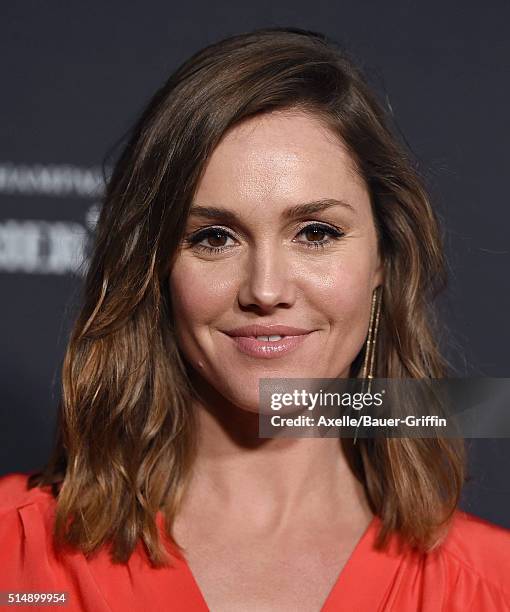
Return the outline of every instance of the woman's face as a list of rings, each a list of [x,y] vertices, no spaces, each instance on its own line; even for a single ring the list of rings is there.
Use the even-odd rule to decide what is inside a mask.
[[[211,156],[195,195],[186,231],[186,240],[180,248],[170,275],[170,289],[180,349],[189,363],[221,394],[240,408],[250,411],[258,411],[258,386],[260,378],[335,378],[348,376],[350,366],[362,347],[368,330],[372,292],[382,281],[382,268],[377,249],[376,234],[367,187],[355,173],[352,160],[337,137],[312,116],[304,113],[275,112],[252,118],[233,128],[226,134]],[[274,336],[269,340],[256,340],[255,336]],[[287,326],[300,330],[278,329],[270,326]],[[254,325],[261,326],[254,329],[237,329]],[[319,203],[304,209],[306,203]]]

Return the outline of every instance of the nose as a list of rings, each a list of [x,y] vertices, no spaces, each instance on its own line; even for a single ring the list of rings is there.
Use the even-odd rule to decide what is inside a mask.
[[[292,266],[285,254],[269,244],[256,249],[248,256],[239,291],[238,301],[242,308],[254,308],[260,311],[267,312],[277,307],[288,308],[295,302],[295,284],[293,279]]]

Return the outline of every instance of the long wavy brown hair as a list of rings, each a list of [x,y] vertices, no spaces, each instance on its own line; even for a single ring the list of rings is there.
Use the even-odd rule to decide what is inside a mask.
[[[391,115],[380,102],[358,66],[338,44],[319,33],[290,28],[269,28],[233,36],[202,49],[181,65],[155,94],[132,130],[108,182],[84,286],[83,303],[71,333],[62,368],[62,386],[57,441],[52,458],[44,470],[31,476],[30,486],[50,486],[57,499],[55,527],[56,546],[72,545],[89,555],[108,543],[114,562],[126,562],[141,540],[154,567],[170,561],[157,529],[156,514],[162,511],[168,536],[190,475],[196,447],[196,424],[191,405],[193,389],[177,344],[167,279],[183,237],[191,202],[209,156],[228,129],[253,115],[287,109],[310,113],[324,123],[348,148],[359,173],[368,187],[385,269],[383,299],[376,356],[377,378],[443,378],[450,367],[438,348],[438,323],[431,304],[447,283],[440,228],[412,156],[399,135]],[[377,544],[383,546],[391,532],[397,531],[412,545],[428,550],[440,543],[458,503],[465,476],[465,450],[461,439],[375,438],[345,446],[352,469],[364,486],[371,510],[383,520]],[[357,376],[364,348],[351,367],[351,375]]]

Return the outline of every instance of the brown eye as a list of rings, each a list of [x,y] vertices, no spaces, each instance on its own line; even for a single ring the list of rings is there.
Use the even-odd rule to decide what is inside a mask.
[[[224,233],[217,231],[219,232],[213,232],[204,238],[208,242],[208,246],[215,247],[220,247],[225,246],[226,240],[228,237]]]
[[[317,241],[315,240],[321,241],[323,240],[326,234],[325,230],[319,227],[309,227],[311,228],[306,228],[306,229],[304,233],[308,240],[313,241]]]
[[[297,241],[302,242],[306,247],[313,248],[325,247],[344,236],[344,233],[328,225],[314,223],[316,224],[311,224],[301,229],[298,235],[306,237],[302,240]]]
[[[219,253],[230,248],[234,245],[228,243],[228,241],[234,241],[233,237],[225,230],[218,228],[206,228],[200,231],[199,231],[186,239],[186,242],[192,247],[200,251],[208,253]]]

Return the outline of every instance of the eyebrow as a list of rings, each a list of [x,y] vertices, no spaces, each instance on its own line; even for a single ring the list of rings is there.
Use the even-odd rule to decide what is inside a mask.
[[[352,205],[345,201],[331,198],[327,198],[303,203],[288,208],[283,211],[282,216],[285,220],[290,220],[329,209],[333,207],[341,207],[350,211],[356,215],[356,210]],[[195,216],[210,219],[221,219],[227,222],[240,224],[240,219],[236,213],[230,210],[214,206],[209,206],[193,205],[190,211],[190,216]]]

